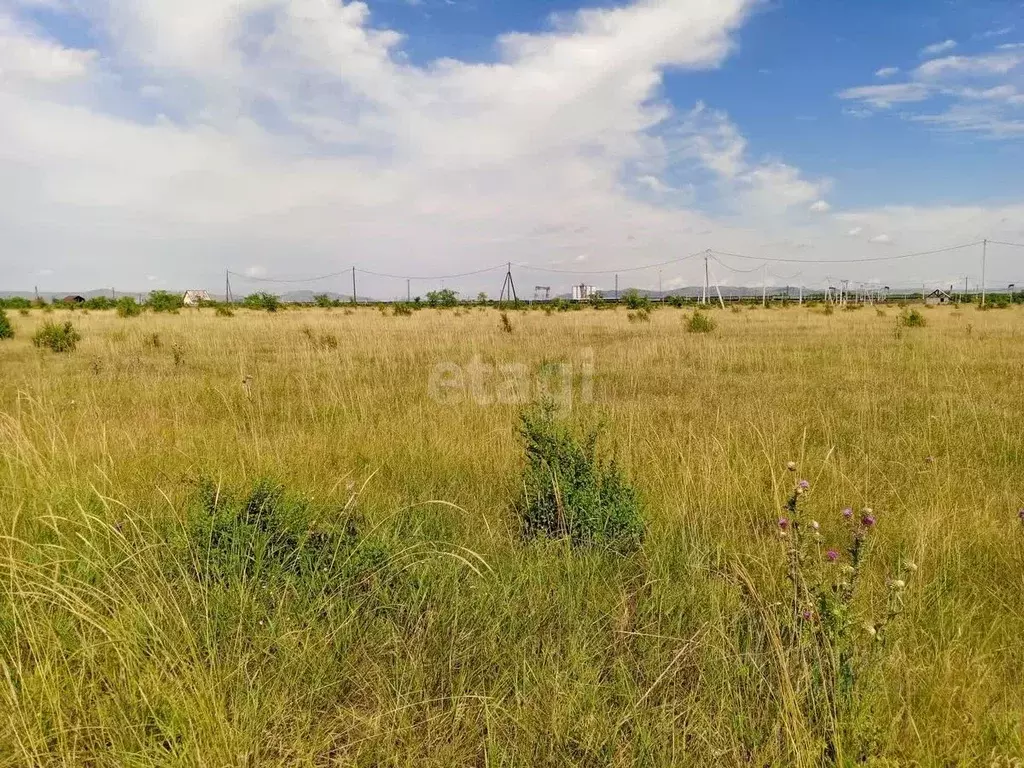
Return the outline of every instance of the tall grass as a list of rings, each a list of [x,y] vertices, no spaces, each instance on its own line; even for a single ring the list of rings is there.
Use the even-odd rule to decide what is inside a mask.
[[[203,312],[145,315],[130,323],[98,310],[75,320],[82,337],[73,355],[40,354],[30,342],[43,313],[17,318],[17,336],[0,347],[0,765],[522,765],[819,765],[833,760],[1008,765],[1023,754],[1024,576],[1023,476],[1024,314],[1015,308],[963,318],[941,308],[929,313],[927,326],[897,337],[886,317],[794,309],[719,315],[714,335],[692,336],[673,311],[658,311],[642,329],[617,312],[519,314],[514,334],[505,333],[494,310],[388,317],[371,310],[268,313],[240,308],[230,324]],[[526,458],[517,436],[519,405],[431,398],[427,380],[438,362],[519,363],[531,372],[591,349],[596,371],[593,403],[576,398],[570,416],[582,434],[597,428],[644,501],[645,543],[632,554],[523,537],[515,508]],[[816,672],[789,660],[795,642],[772,617],[791,597],[786,546],[779,540],[779,518],[791,488],[790,459],[811,483],[800,512],[838,542],[844,507],[873,507],[876,521],[852,610],[858,617],[885,614],[886,579],[907,559],[918,567],[903,596],[902,613],[859,685],[857,713],[841,724],[805,707]],[[272,507],[244,505],[265,478],[283,489]]]

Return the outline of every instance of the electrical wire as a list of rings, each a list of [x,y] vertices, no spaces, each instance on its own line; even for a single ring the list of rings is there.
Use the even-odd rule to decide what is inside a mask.
[[[715,250],[711,252],[723,256],[748,260],[776,263],[823,264],[851,264],[881,262],[899,260],[922,256],[938,254],[981,245],[982,241],[969,243],[933,250],[908,253],[891,256],[862,258],[858,259],[838,259],[832,260],[781,258],[775,257],[757,257],[735,253]]]
[[[527,271],[536,271],[563,274],[591,275],[606,274],[614,274],[634,272],[676,264],[704,255],[707,251],[701,251],[696,253],[663,262],[633,267],[605,270],[567,270],[535,266],[517,263],[511,265]]]

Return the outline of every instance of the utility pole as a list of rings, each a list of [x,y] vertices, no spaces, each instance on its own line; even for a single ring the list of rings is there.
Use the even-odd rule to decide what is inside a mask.
[[[36,302],[38,302],[40,298],[39,295],[38,286],[35,286],[34,289]]]
[[[802,284],[799,288],[799,299],[798,304],[802,306],[803,300],[803,289],[804,291]]]
[[[981,293],[981,306],[984,307],[986,302],[986,270],[987,248],[987,239],[983,239],[982,264]]]
[[[766,262],[763,266],[762,285],[763,289],[762,294],[762,308],[766,307],[766,289],[767,267]]]
[[[708,304],[709,284],[709,265],[710,249],[705,251],[704,259],[705,263],[705,276],[704,287],[702,297],[702,304]]]
[[[411,281],[407,277],[407,303],[412,301],[411,300],[411,289],[410,285]]]
[[[662,271],[660,268],[658,274],[659,280],[658,285],[659,295],[662,294]]]
[[[356,273],[355,268],[353,265],[352,270],[352,304],[355,305],[357,304]]]
[[[619,297],[619,277],[617,273],[615,276],[615,300],[617,301]]]
[[[231,304],[230,285],[230,281],[229,272],[227,269],[225,272],[225,302]]]
[[[111,292],[111,296],[112,300],[116,300],[116,291],[112,286]]]

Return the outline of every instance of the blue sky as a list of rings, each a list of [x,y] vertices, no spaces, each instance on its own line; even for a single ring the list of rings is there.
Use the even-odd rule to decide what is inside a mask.
[[[323,274],[348,265],[391,274],[442,275],[512,260],[537,276],[634,266],[710,248],[778,259],[800,257],[821,262],[801,268],[810,283],[841,273],[852,280],[944,284],[965,274],[981,279],[976,248],[879,266],[877,258],[989,238],[1024,242],[1024,2],[1016,1],[656,0],[587,4],[525,0],[185,0],[0,0],[0,221],[12,245],[0,258],[10,289],[46,282],[212,287],[226,268],[256,278]],[[669,269],[669,286],[700,281],[699,265],[682,263]],[[1013,250],[994,248],[992,274],[1014,274]],[[398,288],[382,277],[374,288],[385,294]]]

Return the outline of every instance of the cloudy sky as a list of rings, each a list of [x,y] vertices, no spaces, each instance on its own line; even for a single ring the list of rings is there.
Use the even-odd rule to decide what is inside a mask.
[[[519,285],[530,295],[535,284],[612,283],[606,272],[668,261],[709,248],[750,258],[718,256],[711,271],[721,283],[822,285],[827,279],[937,286],[981,278],[981,245],[915,258],[887,258],[982,240],[1024,242],[1024,9],[1021,0],[861,0],[643,0],[582,6],[561,0],[0,0],[0,289],[83,290],[104,286],[220,289],[225,269],[255,278],[301,278],[350,268],[414,278],[413,293],[436,288],[442,275],[472,272],[512,260]],[[623,274],[622,283],[650,288],[702,282],[702,258]],[[986,281],[992,289],[1024,281],[1024,248],[989,245]],[[503,272],[498,271],[445,280],[463,293],[499,292]],[[360,274],[360,294],[403,296],[406,280]],[[341,276],[315,283],[279,286],[349,291],[350,278]],[[266,286],[238,276],[239,293]]]

